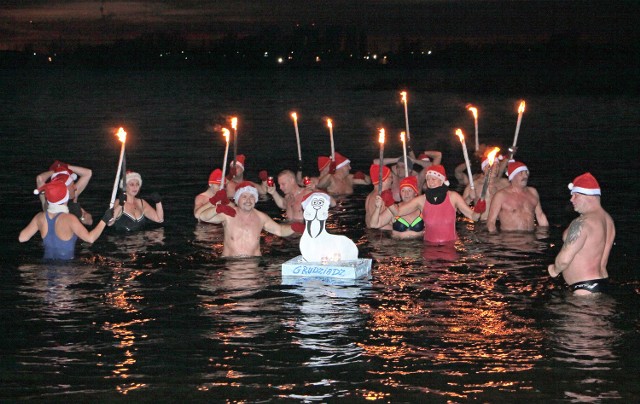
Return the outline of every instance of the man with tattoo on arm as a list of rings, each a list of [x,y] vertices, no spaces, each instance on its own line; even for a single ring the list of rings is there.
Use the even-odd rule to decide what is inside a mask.
[[[555,263],[548,266],[548,272],[553,278],[561,274],[572,292],[577,295],[585,295],[605,291],[608,284],[607,262],[615,237],[615,225],[610,215],[601,207],[600,200],[601,191],[597,180],[588,172],[575,178],[569,186],[571,193],[571,201],[575,211],[581,215],[573,220],[563,235],[563,246],[556,258]]]

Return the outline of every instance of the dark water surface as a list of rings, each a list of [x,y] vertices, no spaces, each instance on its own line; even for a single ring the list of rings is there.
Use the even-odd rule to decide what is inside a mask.
[[[640,401],[639,255],[637,251],[640,99],[627,96],[530,95],[480,95],[427,91],[430,81],[445,82],[451,72],[405,71],[212,72],[60,71],[0,71],[0,115],[2,230],[0,366],[0,400],[103,401],[131,398],[140,401],[376,401],[383,402],[542,401],[595,402],[616,399],[626,402]],[[347,235],[359,244],[360,256],[373,258],[372,278],[339,284],[281,279],[280,264],[299,254],[297,240],[264,236],[262,258],[234,260],[220,258],[222,236],[217,226],[196,223],[192,216],[193,197],[205,189],[209,171],[222,163],[223,137],[212,129],[233,114],[240,118],[239,152],[247,155],[247,177],[257,180],[257,170],[295,168],[296,147],[290,111],[298,111],[305,170],[314,174],[316,155],[329,153],[328,131],[321,118],[333,117],[336,149],[350,158],[354,169],[367,170],[371,159],[377,156],[377,126],[388,128],[387,155],[400,155],[400,143],[394,138],[405,122],[395,82],[422,83],[418,91],[408,87],[411,134],[418,149],[441,149],[449,174],[463,158],[453,129],[463,127],[472,145],[473,122],[464,105],[473,102],[480,110],[480,140],[508,147],[513,137],[519,99],[528,102],[520,133],[518,155],[531,169],[530,184],[538,189],[552,228],[532,235],[489,235],[482,225],[459,220],[456,249],[427,248],[419,241],[395,241],[383,233],[363,229],[365,187],[340,200],[330,219],[330,232]],[[142,193],[159,192],[164,196],[165,226],[128,236],[107,231],[94,245],[78,244],[76,261],[55,266],[42,263],[40,239],[19,245],[17,235],[40,207],[32,193],[36,175],[58,159],[93,169],[93,179],[80,200],[98,219],[108,205],[120,148],[113,134],[119,125],[128,129],[128,167],[143,174]],[[561,232],[575,216],[568,201],[567,182],[588,169],[600,180],[603,204],[616,221],[618,235],[609,264],[613,293],[593,298],[576,298],[547,276],[546,268],[561,247]],[[279,220],[281,215],[273,202],[265,199],[257,206]]]

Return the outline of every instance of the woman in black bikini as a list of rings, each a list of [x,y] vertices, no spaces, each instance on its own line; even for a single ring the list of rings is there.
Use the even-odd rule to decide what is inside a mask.
[[[417,209],[403,216],[394,217],[389,209],[385,209],[379,216],[378,223],[372,224],[372,228],[382,228],[388,224],[392,224],[392,237],[398,239],[423,238],[424,224],[421,211]],[[400,194],[403,202],[408,201],[414,198],[418,195],[418,189],[417,178],[414,176],[410,176],[401,180],[400,185]]]

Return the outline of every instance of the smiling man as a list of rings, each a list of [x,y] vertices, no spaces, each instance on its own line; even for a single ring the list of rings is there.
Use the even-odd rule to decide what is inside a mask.
[[[260,243],[261,232],[264,230],[277,236],[286,237],[297,232],[301,233],[305,226],[301,223],[294,223],[295,232],[290,225],[278,224],[266,214],[256,209],[255,205],[258,199],[258,191],[252,183],[246,181],[237,185],[234,197],[236,207],[227,204],[223,201],[211,199],[211,206],[200,213],[199,220],[211,223],[222,224],[224,229],[224,245],[222,255],[228,257],[242,257],[261,256]]]
[[[548,227],[548,220],[542,209],[538,192],[535,188],[527,186],[529,175],[528,167],[524,163],[517,161],[511,161],[508,166],[508,177],[510,182],[509,186],[502,189],[495,194],[491,203],[487,220],[487,227],[490,232],[497,232],[496,220],[500,220],[500,231],[520,231],[531,232],[535,230],[536,224],[540,227]]]
[[[571,291],[577,294],[589,294],[605,291],[608,284],[608,278],[607,265],[609,256],[615,237],[615,226],[611,217],[602,207],[600,201],[600,187],[596,179],[588,172],[575,178],[569,186],[571,193],[571,202],[575,211],[581,215],[573,220],[563,234],[563,246],[556,258],[554,264],[549,264],[548,271],[553,278],[562,274]]]

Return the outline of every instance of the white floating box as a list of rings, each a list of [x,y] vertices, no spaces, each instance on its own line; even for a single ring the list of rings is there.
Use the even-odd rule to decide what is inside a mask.
[[[356,260],[330,262],[326,264],[318,262],[306,262],[301,255],[289,260],[282,264],[282,276],[294,276],[317,277],[344,279],[357,279],[364,278],[370,275],[371,269],[372,259],[368,258],[360,258]]]

